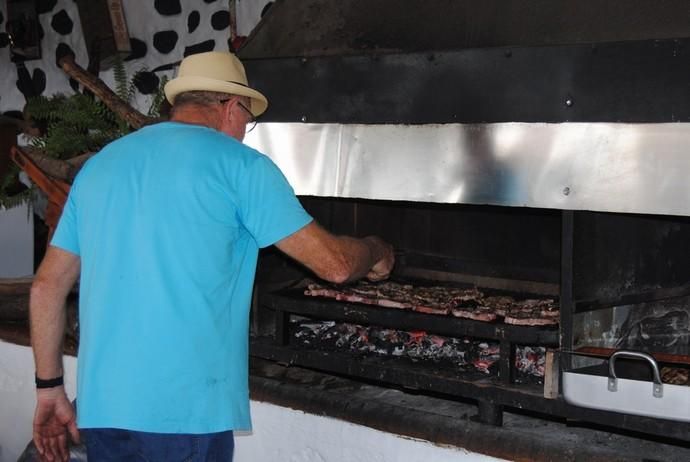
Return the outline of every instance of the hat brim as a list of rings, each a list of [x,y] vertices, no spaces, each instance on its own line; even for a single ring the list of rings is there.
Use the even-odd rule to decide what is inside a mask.
[[[173,79],[166,84],[164,90],[167,99],[172,105],[178,94],[188,91],[211,91],[249,97],[251,101],[251,105],[250,109],[253,115],[257,117],[267,110],[268,103],[266,97],[259,92],[249,87],[230,82],[195,76],[181,76]]]

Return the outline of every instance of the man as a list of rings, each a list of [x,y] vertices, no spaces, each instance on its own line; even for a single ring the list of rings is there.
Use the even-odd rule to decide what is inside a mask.
[[[123,461],[232,460],[233,430],[250,428],[248,388],[248,314],[258,249],[273,244],[325,280],[340,283],[364,277],[374,280],[386,279],[395,263],[391,246],[377,237],[355,238],[333,235],[322,228],[304,211],[277,167],[265,156],[242,144],[246,126],[268,107],[264,96],[247,86],[244,68],[238,59],[229,53],[210,52],[187,57],[181,64],[178,76],[166,85],[166,96],[173,105],[171,121],[143,128],[108,145],[85,165],[74,183],[55,235],[35,278],[31,295],[31,330],[36,365],[37,405],[34,421],[34,441],[45,460],[67,460],[66,438],[84,434],[90,460]],[[79,400],[78,421],[62,387],[61,345],[65,320],[64,300],[80,275],[80,342],[77,391]]]

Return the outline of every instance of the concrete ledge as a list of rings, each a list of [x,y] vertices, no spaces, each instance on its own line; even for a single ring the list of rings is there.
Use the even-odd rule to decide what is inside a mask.
[[[670,461],[687,462],[690,458],[690,445],[667,441],[663,442],[596,429],[572,426],[562,421],[505,412],[502,428],[476,422],[477,407],[471,401],[465,402],[453,401],[364,383],[296,367],[288,367],[252,357],[250,381],[251,398],[320,415],[338,418],[384,431],[430,441],[437,444],[454,446],[478,453],[511,460],[540,462],[553,461],[567,462],[584,461]]]

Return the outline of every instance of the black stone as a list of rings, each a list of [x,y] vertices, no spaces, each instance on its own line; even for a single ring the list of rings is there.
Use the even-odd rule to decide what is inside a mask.
[[[152,72],[156,73],[162,71],[167,71],[172,70],[178,65],[180,61],[164,64],[153,69]]]
[[[182,9],[179,0],[155,0],[154,6],[157,12],[162,15],[167,16],[177,15],[181,13]]]
[[[55,52],[56,56],[56,64],[59,68],[59,60],[65,56],[68,55],[76,56],[74,52],[69,45],[68,45],[64,43],[60,43],[57,47]]]
[[[200,22],[200,15],[198,11],[192,11],[188,16],[187,24],[188,26],[188,31],[189,33],[193,33],[196,29],[198,26]]]
[[[4,21],[4,16],[1,10],[0,12],[0,26]]]
[[[19,91],[23,94],[26,99],[40,95],[45,90],[46,82],[46,75],[44,71],[40,69],[34,69],[32,76],[24,65],[17,65],[17,74],[18,78],[16,85]]]
[[[52,19],[51,24],[52,28],[58,33],[62,35],[67,35],[71,33],[73,29],[73,23],[67,12],[63,9],[54,15]]]
[[[0,48],[3,48],[8,46],[9,44],[9,35],[6,33],[0,33]]]
[[[80,87],[80,83],[76,80],[70,77],[69,80],[69,84],[72,89],[76,92],[79,92]]]
[[[213,3],[217,0],[204,0],[207,4]]]
[[[230,21],[230,16],[228,11],[222,10],[213,14],[211,20],[211,24],[214,30],[222,30],[228,28]]]
[[[153,44],[156,50],[157,50],[161,53],[166,54],[173,50],[177,43],[178,39],[178,35],[175,31],[171,30],[168,30],[155,33],[153,37]]]
[[[160,81],[158,76],[154,72],[148,71],[143,71],[136,74],[134,78],[134,84],[140,93],[147,95],[156,93],[158,89]]]
[[[46,87],[46,83],[47,81],[45,72],[42,69],[38,68],[33,71],[33,85],[35,90],[37,94],[41,94],[45,91]]]
[[[31,74],[29,74],[29,70],[24,66],[17,66],[17,88],[24,96],[24,98],[29,98],[36,95],[34,92],[33,82],[31,80]]]
[[[197,44],[186,47],[183,54],[185,57],[191,55],[204,52],[213,51],[215,47],[215,40],[211,39]]]
[[[125,59],[125,61],[131,61],[129,60],[139,59],[143,57],[147,54],[147,47],[146,43],[141,40],[134,38],[130,38],[130,43],[131,51],[129,55]]]
[[[51,12],[55,7],[57,3],[57,0],[37,0],[36,3],[37,14],[43,14]]]
[[[38,35],[40,40],[43,40],[45,33],[43,28],[40,22],[37,25],[38,31]]]

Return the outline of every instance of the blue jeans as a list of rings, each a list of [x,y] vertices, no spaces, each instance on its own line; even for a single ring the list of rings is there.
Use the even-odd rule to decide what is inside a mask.
[[[165,434],[141,432],[117,429],[98,428],[79,430],[84,437],[89,462],[231,462],[233,457],[234,441],[232,431],[196,435],[192,434]]]

